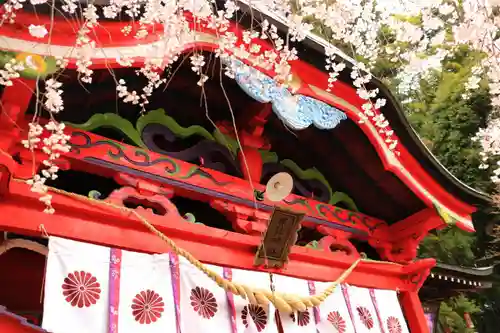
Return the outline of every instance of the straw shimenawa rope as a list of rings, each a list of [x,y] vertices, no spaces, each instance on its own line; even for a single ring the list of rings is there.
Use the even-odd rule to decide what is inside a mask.
[[[49,187],[51,191],[96,204],[110,207],[135,215],[149,230],[160,238],[178,255],[182,256],[225,290],[248,300],[250,303],[265,306],[272,303],[276,309],[283,313],[290,313],[298,311],[305,311],[309,308],[320,305],[325,299],[333,293],[337,285],[341,283],[346,279],[359,263],[362,259],[358,258],[342,275],[325,290],[322,293],[310,296],[301,296],[290,294],[280,293],[262,289],[255,289],[249,286],[228,280],[211,270],[187,251],[177,246],[174,241],[157,229],[144,217],[134,210],[126,207],[117,205],[106,201],[102,201],[80,195],[55,188]]]

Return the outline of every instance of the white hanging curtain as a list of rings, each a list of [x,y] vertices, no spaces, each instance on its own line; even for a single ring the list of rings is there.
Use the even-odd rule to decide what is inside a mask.
[[[354,326],[355,333],[361,333],[384,332],[381,327],[377,309],[375,306],[369,289],[356,287],[354,286],[342,285],[343,291]]]
[[[355,332],[348,306],[343,293],[342,286],[338,285],[333,294],[328,297],[315,311],[318,318],[317,322],[317,326],[319,333],[326,333],[333,332],[338,333]],[[329,287],[330,283],[320,282],[314,283],[315,289],[312,293],[320,293]]]
[[[75,333],[108,332],[109,287],[110,263],[110,248],[76,242],[58,238],[51,238],[49,244],[49,251],[45,281],[43,327],[50,332],[59,333],[71,332]]]
[[[373,290],[344,285],[339,286],[319,307],[292,314],[281,314],[271,306],[259,306],[223,290],[218,285],[185,259],[172,253],[151,255],[104,247],[52,237],[49,242],[49,253],[46,272],[43,328],[54,333],[157,333],[161,332],[184,333],[317,333],[409,333],[396,293],[389,290]],[[309,281],[275,274],[273,279],[277,292],[306,296],[321,293],[330,283]],[[271,290],[270,277],[267,273],[219,267],[209,265],[210,269],[230,280],[260,289]]]

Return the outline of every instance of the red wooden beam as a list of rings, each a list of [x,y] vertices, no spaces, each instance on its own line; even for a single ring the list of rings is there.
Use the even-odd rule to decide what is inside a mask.
[[[28,186],[19,182],[13,182],[10,187],[10,195],[0,202],[0,229],[29,235],[41,236],[40,227],[42,225],[49,235],[63,237],[85,242],[149,253],[162,253],[170,250],[168,246],[159,238],[147,230],[143,224],[132,216],[126,216],[112,208],[93,205],[76,198],[53,192],[53,205],[56,209],[56,215],[48,215],[43,213],[37,194],[30,192]],[[203,262],[218,265],[246,269],[253,269],[254,256],[260,241],[259,237],[240,234],[186,222],[179,215],[169,214],[165,216],[150,215],[145,215],[154,226],[196,257]],[[354,257],[339,253],[326,252],[298,246],[294,246],[289,256],[290,261],[283,270],[265,270],[309,280],[326,281],[333,281],[352,264]],[[369,288],[416,290],[418,286],[413,279],[417,273],[411,268],[413,264],[404,266],[392,263],[363,262],[348,279],[347,283]]]
[[[391,236],[391,241],[397,241],[406,238],[410,237],[415,234],[427,234],[429,231],[446,225],[446,224],[439,215],[435,208],[426,208],[390,226],[388,231]]]
[[[256,201],[252,187],[246,180],[201,167],[163,155],[125,144],[97,135],[69,128],[66,133],[72,135],[72,151],[64,155],[64,159],[70,164],[71,169],[111,176],[121,173],[129,174],[167,188],[173,189],[176,194],[195,199],[209,202],[214,199],[218,199],[252,208],[256,206],[262,211],[271,213],[275,203],[268,200]],[[354,212],[314,200],[291,194],[278,206],[283,208],[305,213],[304,222],[308,222],[349,231],[355,236],[369,237],[376,230],[388,226],[384,221],[358,212]],[[17,173],[18,177],[25,177],[32,172],[30,163],[34,156],[26,149],[19,144],[19,152],[22,158],[30,167],[25,167]],[[261,191],[265,190],[264,185],[254,184],[254,188]],[[42,155],[36,159],[40,164]]]

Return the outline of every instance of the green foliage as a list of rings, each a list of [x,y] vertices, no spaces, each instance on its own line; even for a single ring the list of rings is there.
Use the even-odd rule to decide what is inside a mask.
[[[411,99],[411,103],[406,105],[406,109],[410,122],[417,131],[428,148],[433,152],[436,157],[453,175],[472,187],[487,192],[493,191],[488,172],[479,169],[480,161],[479,153],[480,149],[471,139],[480,127],[484,126],[491,109],[488,90],[483,85],[467,99],[463,98],[466,83],[472,67],[479,60],[480,55],[471,53],[461,48],[452,58],[446,59],[441,70],[436,70],[427,77],[419,81],[419,89],[415,89],[411,96],[405,96]],[[465,232],[455,227],[450,227],[437,231],[424,239],[419,249],[420,255],[426,257],[432,257],[443,263],[462,266],[473,266],[475,259],[473,250],[475,242],[475,235]],[[474,332],[467,328],[463,315],[467,311],[471,315],[480,311],[477,304],[484,304],[485,300],[479,299],[477,303],[464,295],[442,302],[439,317],[440,322],[450,328],[452,332],[463,333]],[[482,322],[482,317],[476,317]]]
[[[472,67],[478,63],[483,55],[476,52],[471,52],[466,46],[453,50],[454,54],[444,60],[441,67],[422,77],[411,90],[403,95],[398,89],[406,65],[405,60],[393,61],[393,55],[382,52],[371,70],[372,74],[386,84],[401,101],[410,101],[404,105],[404,110],[410,122],[428,148],[444,166],[449,171],[456,177],[471,187],[487,192],[493,191],[489,173],[479,169],[480,161],[480,147],[471,140],[480,127],[484,127],[492,108],[490,104],[489,91],[484,83],[466,99],[463,95],[466,93],[465,86],[471,73]],[[419,255],[423,257],[432,257],[443,263],[462,266],[473,266],[475,259],[473,250],[476,236],[451,226],[430,234],[420,245]],[[466,328],[464,313],[479,314],[480,310],[479,303],[483,309],[481,314],[494,313],[494,309],[500,309],[500,290],[495,290],[496,295],[481,295],[471,300],[471,295],[454,297],[442,303],[439,320],[455,333],[468,333],[473,331]],[[331,31],[312,19],[309,21],[315,26],[314,32],[328,40],[347,54],[360,61],[349,44],[330,40]],[[387,27],[382,27],[378,37],[384,46],[396,49],[408,50],[412,46],[404,43],[396,43],[392,31]],[[409,17],[399,16],[398,18],[417,25],[421,25],[421,16]],[[433,55],[436,49],[430,48],[421,54],[421,50],[412,50],[424,58]],[[498,325],[489,325],[491,332],[498,332]],[[446,27],[447,39],[451,37],[451,28]],[[493,324],[500,312],[491,316]],[[430,39],[436,33],[430,32],[426,37]],[[484,309],[485,304],[489,304],[488,311]]]
[[[471,187],[490,193],[493,189],[489,173],[479,169],[480,161],[480,148],[471,139],[480,127],[484,127],[491,110],[489,92],[484,83],[466,99],[462,96],[466,93],[465,86],[471,73],[472,67],[480,61],[482,55],[463,47],[442,62],[442,67],[420,78],[407,95],[401,95],[398,89],[400,75],[403,67],[401,63],[395,63],[386,55],[379,58],[373,74],[382,79],[401,101],[410,101],[404,105],[404,109],[411,124],[420,136],[423,142],[442,164],[456,177]],[[451,226],[444,229],[436,231],[424,239],[419,248],[419,256],[436,258],[439,262],[459,266],[474,266],[475,258],[473,250],[476,236]],[[441,303],[439,321],[455,333],[471,333],[475,330],[467,329],[463,313],[475,314],[476,321],[494,332],[498,332],[498,326],[485,323],[486,316],[493,322],[499,315],[488,316],[487,311],[492,312],[495,306],[494,298],[500,296],[500,291],[495,291],[498,295],[461,295]],[[387,45],[393,43],[389,30],[380,32],[387,40]],[[490,303],[488,310],[480,310]],[[402,48],[406,45],[396,45]]]
[[[480,148],[471,139],[480,127],[484,126],[491,109],[489,93],[484,84],[471,95],[468,99],[464,99],[465,87],[472,68],[481,56],[462,49],[457,52],[454,57],[445,61],[442,70],[436,70],[424,79],[420,79],[420,89],[415,90],[408,98],[413,101],[405,106],[411,123],[423,139],[425,143],[443,165],[456,177],[471,187],[490,193],[493,189],[489,173],[479,169],[481,163],[479,155]]]
[[[469,329],[466,327],[466,323],[464,319],[464,314],[468,313],[471,315],[480,312],[480,308],[475,301],[469,299],[463,295],[459,295],[459,296],[451,298],[450,300],[441,303],[439,315],[439,321],[444,325],[450,328],[452,332],[457,333],[473,333],[476,331],[473,329]]]
[[[485,292],[474,294],[476,295],[471,295],[476,301],[479,304],[481,304],[481,311],[477,313],[475,317],[476,323],[477,331],[483,333],[498,333],[498,320],[500,316],[500,287],[496,287],[489,289]]]
[[[464,231],[455,226],[451,226],[435,232],[426,237],[421,243],[419,247],[419,256],[435,258],[439,262],[452,265],[465,266],[473,266],[475,259],[473,248],[475,242],[475,238],[473,234]]]

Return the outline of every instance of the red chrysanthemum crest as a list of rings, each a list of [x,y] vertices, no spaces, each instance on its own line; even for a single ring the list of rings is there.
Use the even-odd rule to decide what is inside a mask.
[[[300,326],[306,326],[309,324],[310,320],[310,315],[308,311],[300,312],[301,311],[297,312],[297,324]],[[292,313],[290,316],[295,323],[295,313]]]
[[[151,290],[145,290],[136,295],[132,302],[131,308],[132,310],[132,314],[135,318],[140,324],[150,324],[156,322],[161,316],[164,311],[164,303],[162,297],[157,293]]]
[[[79,308],[88,307],[94,304],[96,304],[100,297],[101,290],[100,285],[96,278],[91,274],[84,271],[76,271],[72,273],[69,273],[62,284],[63,294],[68,302],[73,306],[78,306]]]
[[[365,307],[359,306],[361,307],[357,307],[357,311],[361,321],[368,329],[372,329],[374,326],[374,321],[372,316],[369,310]]]
[[[402,333],[402,327],[400,322],[398,318],[391,316],[387,318],[387,321],[388,333]]]
[[[217,311],[218,306],[216,299],[212,293],[206,289],[201,287],[196,287],[191,290],[191,294],[190,298],[191,302],[191,305],[196,312],[201,316],[207,319],[209,319],[213,317]]]
[[[258,305],[251,304],[244,307],[241,314],[241,318],[244,325],[248,327],[250,318],[254,322],[257,329],[260,333],[264,329],[267,323],[267,315],[265,311],[262,307]]]
[[[328,314],[327,320],[333,325],[333,327],[336,329],[337,333],[345,333],[346,331],[346,323],[338,311],[333,311]]]

